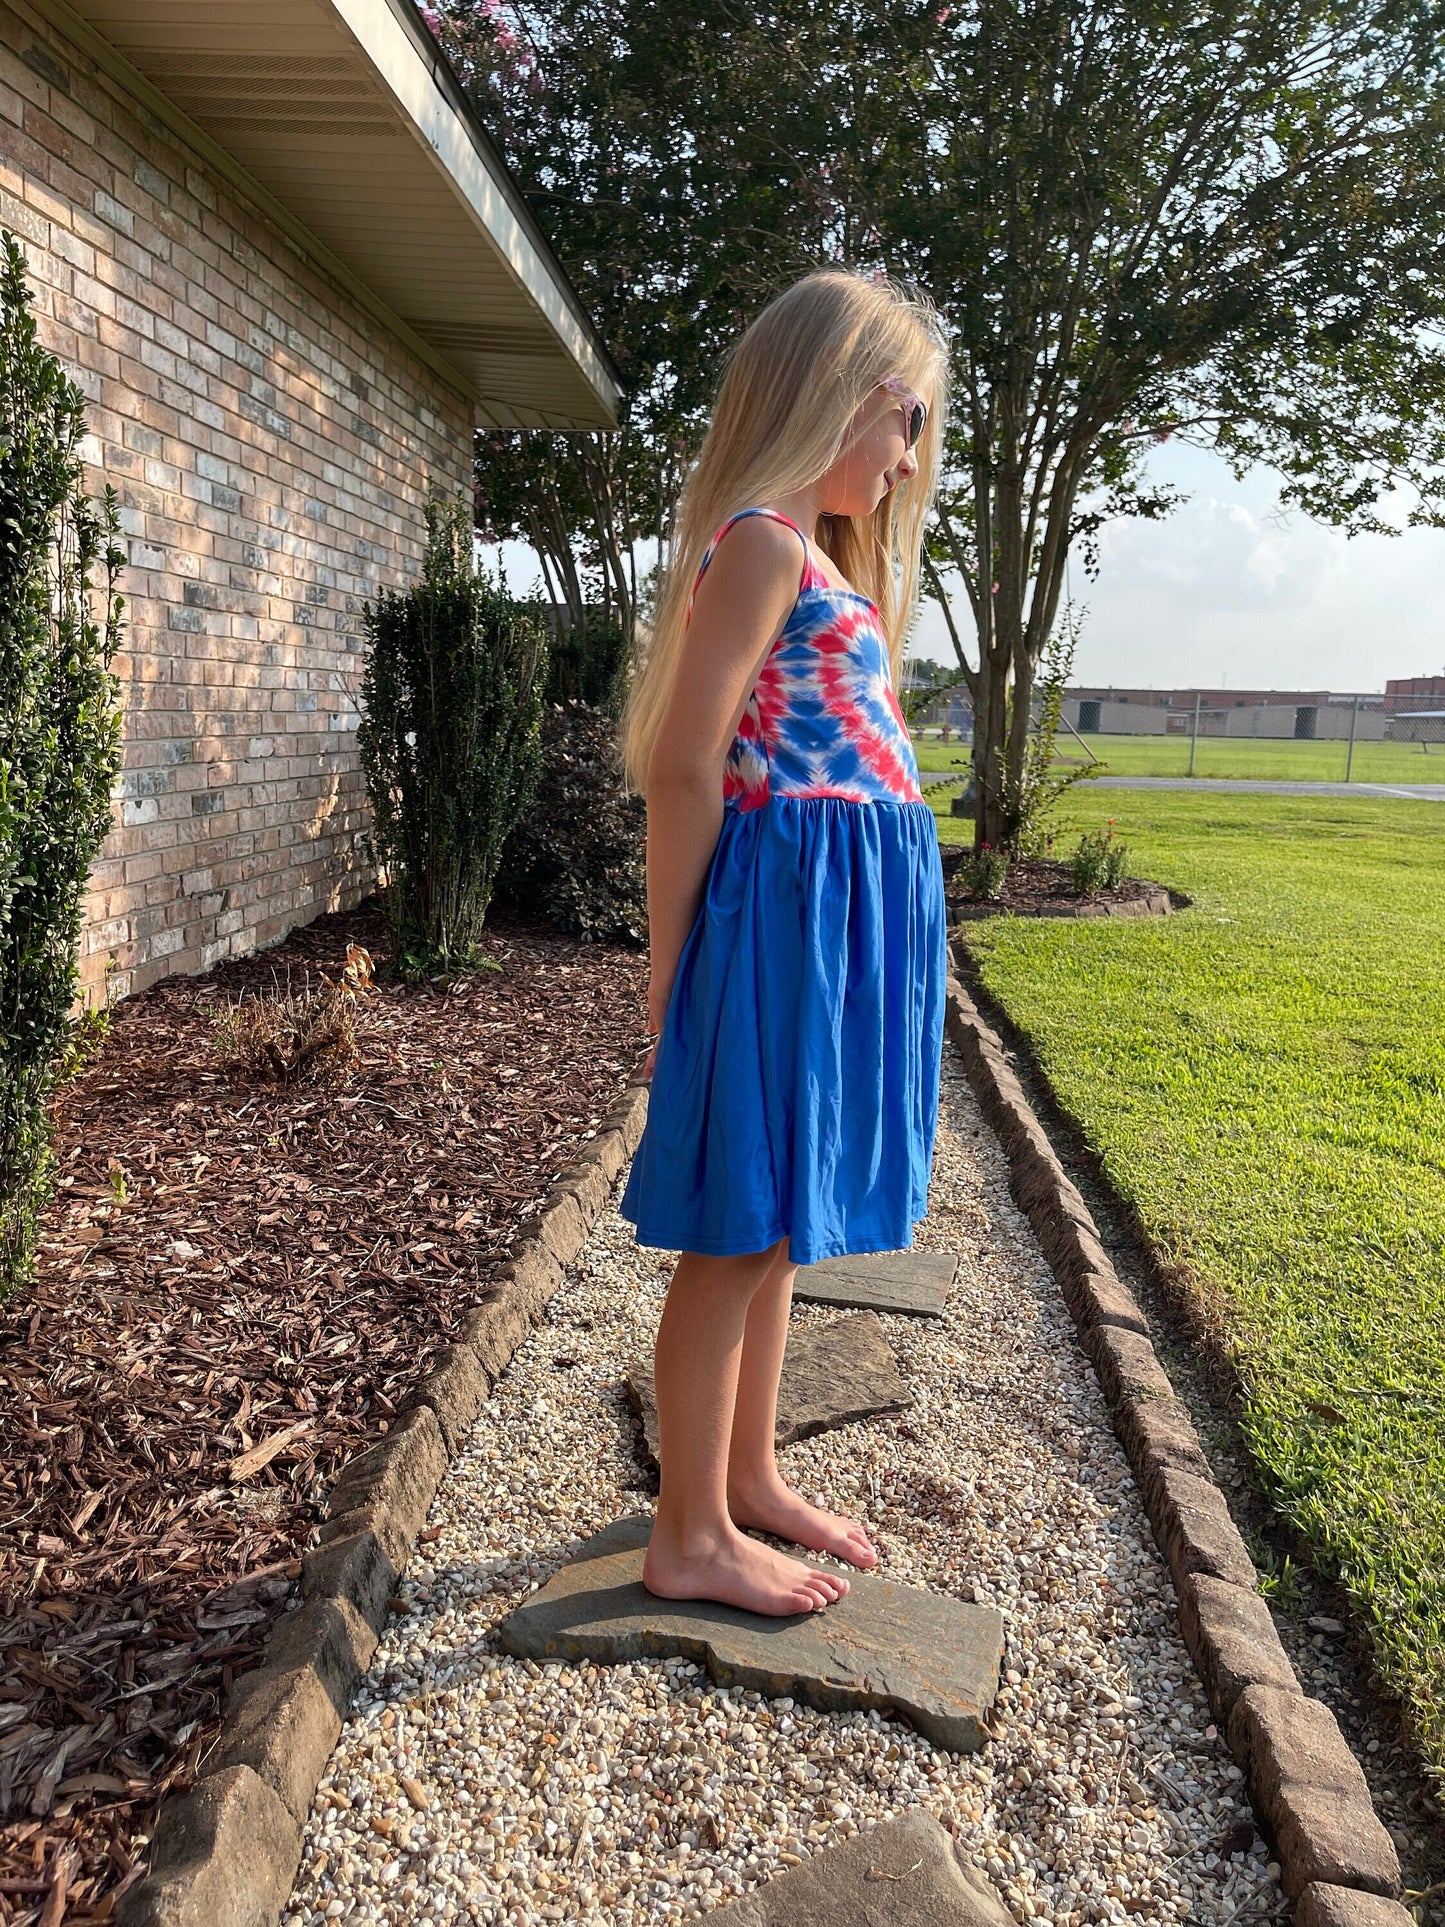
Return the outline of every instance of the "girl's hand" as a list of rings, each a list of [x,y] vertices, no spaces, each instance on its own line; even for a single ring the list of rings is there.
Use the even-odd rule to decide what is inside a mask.
[[[664,982],[654,976],[649,979],[647,995],[648,1030],[653,1036],[661,1032],[672,990],[671,978]]]
[[[657,1040],[662,1029],[671,992],[671,983],[662,984],[652,977],[649,981],[647,996],[647,1031],[654,1039],[643,1067],[643,1074],[650,1078],[654,1068],[657,1051]]]

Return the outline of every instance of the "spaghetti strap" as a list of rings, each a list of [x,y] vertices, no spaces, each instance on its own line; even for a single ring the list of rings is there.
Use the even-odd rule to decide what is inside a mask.
[[[813,561],[812,546],[803,530],[792,520],[779,512],[767,507],[754,507],[736,513],[721,526],[710,541],[698,569],[691,592],[684,624],[690,620],[698,589],[720,543],[732,527],[738,522],[751,516],[760,516],[776,521],[797,534],[804,547],[804,564],[799,586],[799,594],[809,587],[826,585],[826,579]]]

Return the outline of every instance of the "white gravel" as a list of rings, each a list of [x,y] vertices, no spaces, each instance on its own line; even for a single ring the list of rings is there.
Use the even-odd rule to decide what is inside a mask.
[[[411,1609],[391,1623],[314,1804],[286,1927],[329,1920],[383,1922],[674,1921],[704,1912],[863,1827],[920,1804],[949,1824],[1021,1921],[1284,1922],[1289,1911],[1262,1845],[1226,1856],[1219,1849],[1249,1806],[1176,1629],[1172,1586],[1060,1296],[1028,1226],[1007,1195],[1003,1158],[954,1062],[947,1064],[926,1243],[961,1253],[961,1274],[944,1321],[884,1317],[916,1409],[789,1447],[783,1469],[800,1488],[866,1520],[891,1577],[1001,1607],[1009,1626],[998,1740],[979,1756],[952,1756],[877,1714],[844,1717],[719,1689],[686,1662],[541,1667],[500,1654],[492,1628],[584,1538],[621,1513],[646,1510],[620,1374],[650,1347],[671,1263],[643,1250],[609,1209],[539,1329],[522,1346],[441,1491],[403,1594]],[[799,1320],[837,1315],[800,1305]]]

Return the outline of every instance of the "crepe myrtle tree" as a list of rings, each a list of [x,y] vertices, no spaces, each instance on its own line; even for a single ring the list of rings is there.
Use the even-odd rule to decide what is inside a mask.
[[[871,260],[877,237],[862,180],[871,165],[873,107],[893,111],[873,78],[884,71],[858,25],[886,41],[893,31],[883,9],[759,9],[699,0],[451,0],[424,10],[433,32],[496,138],[616,361],[625,388],[618,431],[604,433],[490,432],[476,441],[477,523],[491,535],[530,544],[563,629],[619,626],[630,644],[649,597],[639,558],[666,552],[672,510],[707,421],[726,353],[767,299],[824,259]]]
[[[1111,516],[1167,514],[1175,497],[1147,482],[1148,446],[1173,435],[1220,451],[1238,472],[1266,462],[1282,475],[1282,501],[1349,530],[1396,531],[1386,497],[1401,490],[1411,524],[1445,521],[1445,171],[1440,168],[1445,15],[1414,0],[1332,4],[1325,0],[972,0],[931,3],[894,16],[896,122],[875,174],[877,221],[890,255],[908,259],[945,312],[952,337],[955,414],[924,577],[946,614],[961,672],[974,698],[978,842],[1007,847],[1017,834],[1034,684],[1057,622],[1070,550],[1093,572],[1097,531]],[[972,621],[954,619],[949,580],[961,581]]]

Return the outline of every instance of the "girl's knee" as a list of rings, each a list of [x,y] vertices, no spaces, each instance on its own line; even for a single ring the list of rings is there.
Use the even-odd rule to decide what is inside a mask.
[[[684,1292],[706,1290],[750,1299],[771,1275],[778,1271],[781,1258],[785,1258],[788,1241],[782,1240],[777,1244],[760,1252],[721,1257],[692,1253],[682,1253],[673,1275],[671,1289],[681,1286]]]

